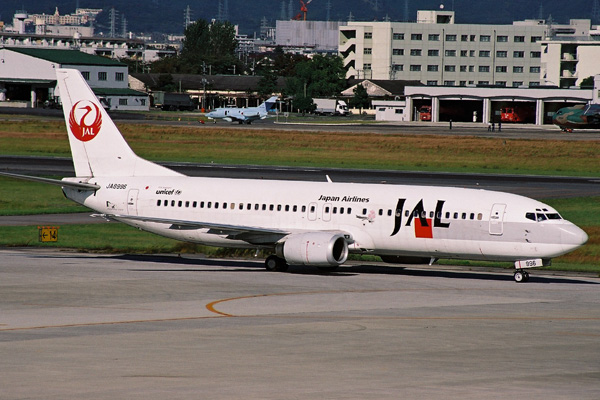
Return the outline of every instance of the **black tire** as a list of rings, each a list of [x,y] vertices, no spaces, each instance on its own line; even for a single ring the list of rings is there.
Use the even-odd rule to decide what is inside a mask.
[[[265,261],[265,267],[267,271],[276,272],[283,272],[287,270],[288,266],[284,259],[278,257],[274,255],[270,255]]]

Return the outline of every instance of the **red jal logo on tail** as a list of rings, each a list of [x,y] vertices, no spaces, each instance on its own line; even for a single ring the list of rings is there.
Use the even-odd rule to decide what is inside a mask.
[[[102,117],[99,109],[97,105],[89,101],[79,101],[73,106],[69,116],[69,127],[74,136],[79,140],[85,142],[94,138],[100,131],[102,123]],[[91,119],[92,123],[88,123]]]

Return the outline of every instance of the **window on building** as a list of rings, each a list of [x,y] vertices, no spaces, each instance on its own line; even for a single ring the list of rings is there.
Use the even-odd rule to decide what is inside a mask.
[[[461,41],[463,42],[467,42],[468,40],[468,35],[461,35]]]
[[[455,86],[455,81],[447,80],[444,81],[444,86]]]
[[[427,82],[427,86],[437,86],[438,82],[437,80],[428,80]]]
[[[530,81],[529,84],[530,87],[535,87],[540,86],[540,82],[538,81]]]
[[[480,50],[479,53],[479,57],[485,57],[489,58],[490,56],[490,51],[484,50]]]
[[[467,57],[468,55],[468,50],[461,50],[460,52],[460,56],[463,57]]]
[[[496,81],[495,83],[497,86],[506,87],[507,82],[505,81]]]
[[[98,72],[98,80],[101,81],[106,81],[107,79],[107,73],[105,72]]]
[[[523,86],[523,82],[521,81],[513,81],[512,86],[513,87],[517,87],[515,88],[522,86]]]
[[[436,72],[438,71],[439,67],[438,65],[428,65],[427,67],[427,71],[430,72]]]
[[[530,53],[530,57],[533,58],[541,58],[541,51],[531,51]]]
[[[541,68],[538,66],[532,66],[531,65],[529,73],[530,72],[531,73],[540,73]]]
[[[460,72],[467,72],[467,66],[465,65],[461,65],[460,68]]]
[[[421,65],[410,65],[410,71],[416,72],[421,71]]]
[[[123,81],[124,79],[124,73],[122,72],[116,72],[115,75],[115,80],[118,81]]]
[[[476,35],[470,35],[470,40],[471,42],[475,42],[476,40]]]
[[[404,69],[402,64],[394,64],[392,67],[393,71],[403,71]]]
[[[499,58],[507,58],[507,53],[508,55],[507,51],[497,51],[496,53],[496,57]]]
[[[435,49],[432,49],[428,50],[428,56],[432,57],[436,57],[439,56],[439,50]]]
[[[491,40],[491,36],[489,35],[480,35],[480,42],[490,42]]]
[[[372,32],[364,32],[364,39],[372,39]]]
[[[404,49],[393,49],[393,55],[398,56],[403,56],[404,54]]]
[[[508,42],[508,36],[504,35],[501,35],[497,36],[497,42]]]
[[[421,56],[422,50],[420,49],[411,49],[410,51],[410,55],[413,56]]]
[[[146,99],[144,98],[142,99],[140,99],[140,104],[141,106],[145,106],[146,104]]]
[[[484,86],[485,85],[489,85],[489,81],[483,80],[481,80],[476,84]]]
[[[475,50],[469,50],[469,57],[475,57]]]
[[[472,66],[469,66],[469,72],[474,72],[474,66],[470,65]]]
[[[542,40],[542,37],[540,36],[532,36],[531,39],[531,43],[536,43]]]
[[[513,53],[513,57],[516,58],[524,58],[524,51],[514,51]]]
[[[404,33],[393,33],[393,40],[404,40]]]
[[[454,42],[457,41],[457,35],[455,34],[447,34],[446,37],[446,41],[450,42]]]
[[[467,82],[463,80],[459,82],[459,86],[462,86],[463,87],[467,85]]]
[[[479,72],[484,73],[490,72],[490,67],[488,66],[479,66]]]
[[[89,81],[90,77],[90,72],[88,71],[82,71],[81,73],[83,77],[86,81]]]
[[[506,73],[507,71],[507,66],[496,66],[496,72],[499,73]]]
[[[371,70],[371,68],[372,64],[370,63],[367,63],[363,64],[363,69],[366,70]]]
[[[523,69],[525,69],[521,66],[513,66],[513,73],[523,73]]]
[[[439,41],[440,37],[440,35],[438,34],[429,34],[428,36],[428,40],[431,41]]]
[[[411,33],[411,40],[419,41],[422,40],[422,34],[417,34],[413,33],[412,35]]]
[[[128,99],[126,98],[119,98],[119,105],[126,106],[128,103]]]
[[[367,54],[372,54],[372,48],[364,48],[364,54],[369,55]]]
[[[446,72],[455,72],[456,70],[456,66],[454,65],[445,65],[444,70]]]
[[[514,36],[514,42],[517,43],[521,43],[525,42],[525,37],[523,36]]]
[[[448,57],[455,57],[456,55],[456,50],[445,50],[445,56]]]

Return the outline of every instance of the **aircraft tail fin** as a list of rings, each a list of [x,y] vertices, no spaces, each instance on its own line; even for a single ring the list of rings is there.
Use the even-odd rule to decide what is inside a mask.
[[[141,158],[133,152],[112,120],[79,71],[74,69],[57,69],[58,88],[62,104],[76,175],[78,177],[109,176],[181,176],[181,174]]]
[[[278,97],[279,96],[273,96],[271,97],[261,104],[260,103],[259,108],[264,109],[265,112],[269,112],[276,104]]]

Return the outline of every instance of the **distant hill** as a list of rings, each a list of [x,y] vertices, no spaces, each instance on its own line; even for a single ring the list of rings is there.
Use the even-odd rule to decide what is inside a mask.
[[[108,9],[112,6],[126,17],[129,32],[146,32],[182,33],[185,6],[190,5],[193,20],[201,18],[209,20],[217,16],[218,0],[74,0],[0,0],[0,19],[10,23],[15,10],[24,8],[30,13],[53,13],[57,6],[61,14],[73,13],[77,3],[81,7]],[[446,0],[444,4],[446,9],[456,11],[456,23],[508,24],[515,20],[539,18],[540,3],[543,4],[543,18],[551,16],[554,21],[564,23],[573,18],[591,18],[593,0],[572,0],[567,3],[563,0]],[[329,14],[331,20],[347,20],[351,12],[355,20],[382,20],[387,17],[394,21],[401,21],[405,19],[405,0],[329,0],[331,6]],[[289,0],[228,0],[229,18],[231,22],[240,26],[240,32],[251,35],[260,30],[261,19],[265,17],[274,26],[276,20],[281,18],[283,2],[285,14],[289,14]],[[308,6],[308,20],[326,20],[328,0],[313,0]],[[440,0],[409,0],[409,20],[415,20],[417,9],[439,9]],[[108,12],[100,14],[98,29],[109,30]],[[292,15],[300,13],[300,4],[298,0],[292,0]]]

